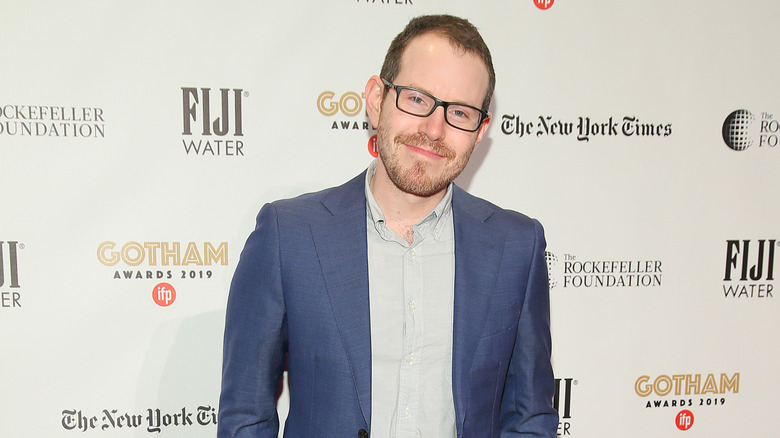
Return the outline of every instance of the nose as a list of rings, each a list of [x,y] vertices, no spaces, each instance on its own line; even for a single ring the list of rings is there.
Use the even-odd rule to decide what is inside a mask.
[[[430,140],[440,140],[444,138],[446,126],[444,108],[440,106],[441,107],[436,108],[433,113],[423,119],[423,122],[420,130],[427,135]]]

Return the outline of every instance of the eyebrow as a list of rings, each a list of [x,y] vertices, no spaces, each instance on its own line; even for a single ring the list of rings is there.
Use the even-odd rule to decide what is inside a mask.
[[[401,86],[413,88],[425,92],[438,99],[450,103],[470,106],[481,109],[481,104],[477,105],[473,104],[460,100],[455,100],[451,101],[442,99],[430,91],[422,87],[415,84],[408,85],[401,85]],[[394,85],[399,85],[398,83]]]

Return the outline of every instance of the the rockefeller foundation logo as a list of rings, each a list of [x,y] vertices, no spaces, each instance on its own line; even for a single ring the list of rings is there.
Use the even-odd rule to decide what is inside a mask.
[[[758,116],[754,115],[751,111],[744,109],[740,109],[734,111],[727,116],[722,125],[722,134],[723,140],[728,147],[735,151],[743,151],[754,145],[763,150],[771,150],[776,148],[780,142],[780,121],[776,120],[773,114],[768,112],[760,112]]]
[[[106,138],[106,122],[103,108],[95,107],[44,105],[9,104],[0,106],[0,136],[75,138]]]
[[[561,258],[548,250],[545,254],[547,263],[550,288],[560,287],[565,288],[616,288],[639,287],[661,287],[663,274],[663,264],[661,260],[625,259],[585,259],[572,254],[564,253]]]

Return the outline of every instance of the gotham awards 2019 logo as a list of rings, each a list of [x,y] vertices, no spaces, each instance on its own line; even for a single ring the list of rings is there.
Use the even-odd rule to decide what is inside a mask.
[[[634,391],[643,401],[645,409],[671,410],[674,414],[674,423],[678,430],[689,430],[694,424],[694,410],[714,409],[723,411],[725,405],[731,404],[733,399],[737,398],[740,391],[740,373],[735,371],[730,373],[680,373],[653,375],[642,375],[637,378],[634,384]]]
[[[348,91],[337,93],[331,90],[325,90],[318,95],[316,101],[316,106],[319,113],[323,116],[327,117],[330,129],[334,131],[371,131],[375,130],[371,125],[367,117],[364,107],[364,92]]]
[[[175,283],[198,281],[208,281],[215,277],[215,270],[228,265],[228,243],[224,242],[130,241],[120,244],[113,241],[104,241],[97,246],[97,259],[104,266],[112,267],[114,280],[125,281],[143,281],[154,282],[154,286],[143,288],[147,293],[151,289],[152,300],[160,307],[170,307],[174,302],[178,295]]]

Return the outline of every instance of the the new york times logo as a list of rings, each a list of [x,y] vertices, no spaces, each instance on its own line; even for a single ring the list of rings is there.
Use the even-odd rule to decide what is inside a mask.
[[[217,156],[244,156],[242,136],[243,138],[242,98],[249,95],[241,89],[220,88],[217,96],[212,97],[211,88],[182,87],[183,121],[182,135],[187,136],[181,140],[187,155]]]
[[[557,432],[557,436],[571,435],[572,416],[571,412],[572,408],[572,387],[577,385],[578,381],[572,378],[555,378],[555,391],[553,401],[554,408],[558,411],[560,419]]]
[[[103,109],[94,107],[76,107],[37,105],[0,105],[0,135],[28,137],[105,138],[105,122]]]
[[[760,239],[756,241],[750,240],[727,240],[726,245],[726,257],[723,291],[725,298],[773,298],[775,255],[775,250],[778,245],[777,239]]]
[[[364,110],[364,92],[358,93],[354,91],[347,91],[338,95],[335,91],[327,90],[321,93],[317,96],[316,105],[320,114],[327,117],[333,121],[330,126],[330,130],[372,130],[374,129],[368,120]]]
[[[598,120],[585,116],[580,116],[574,121],[566,121],[549,116],[540,115],[535,119],[524,120],[519,115],[502,115],[501,131],[507,135],[514,135],[520,138],[548,136],[560,136],[564,137],[575,136],[578,141],[588,142],[595,137],[667,137],[672,135],[672,124],[664,122],[648,122],[633,116],[625,116],[620,119],[610,117],[606,119]]]
[[[0,241],[0,309],[11,308],[21,308],[21,299],[19,273],[18,250],[24,248],[24,245],[16,241]]]
[[[217,421],[216,409],[209,405],[203,405],[194,410],[189,410],[185,407],[176,412],[164,412],[159,409],[148,408],[144,413],[135,413],[121,412],[116,409],[105,409],[97,415],[91,415],[75,409],[62,411],[61,425],[64,429],[85,432],[92,430],[100,431],[137,430],[144,430],[149,433],[159,433],[165,429],[179,429],[184,428],[189,431],[194,427],[216,425]]]
[[[556,255],[546,250],[545,254],[548,270],[548,276],[550,289],[559,286],[567,288],[657,287],[661,286],[663,273],[661,260],[619,260],[615,259],[603,260],[597,260],[581,259],[571,254],[563,254],[562,263]]]
[[[759,148],[768,149],[774,149],[780,142],[780,122],[774,118],[773,114],[768,112],[761,112],[758,122],[751,111],[744,109],[740,109],[733,112],[726,117],[722,126],[722,136],[726,145],[733,150],[738,151],[744,151],[756,143]]]

